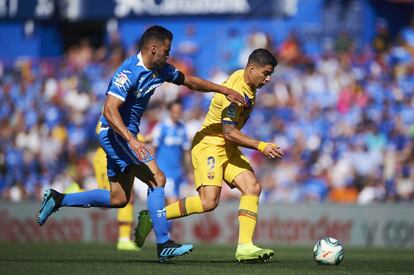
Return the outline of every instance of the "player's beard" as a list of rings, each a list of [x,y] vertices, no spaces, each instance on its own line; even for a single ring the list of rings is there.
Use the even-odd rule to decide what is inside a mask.
[[[165,66],[166,62],[167,61],[162,60],[159,60],[159,61],[155,63],[155,69],[159,70],[163,68]]]

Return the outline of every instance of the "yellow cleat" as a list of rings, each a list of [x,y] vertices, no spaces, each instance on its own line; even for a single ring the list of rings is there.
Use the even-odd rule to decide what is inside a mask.
[[[139,252],[140,250],[140,248],[131,240],[119,240],[117,243],[117,250],[122,251],[132,251]]]
[[[249,244],[239,244],[237,248],[235,256],[237,261],[240,262],[254,262],[259,263],[268,261],[274,255],[274,251],[271,249],[265,249],[258,247],[251,243]]]

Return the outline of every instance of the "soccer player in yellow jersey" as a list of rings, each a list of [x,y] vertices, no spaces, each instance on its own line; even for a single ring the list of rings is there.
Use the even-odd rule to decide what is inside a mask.
[[[133,224],[134,216],[134,196],[131,196],[129,203],[123,208],[118,209],[118,213],[117,215],[119,235],[117,245],[117,250],[130,251],[139,251],[140,249],[131,239],[131,233]],[[103,189],[110,190],[110,186],[107,174],[107,166],[106,153],[100,146],[96,151],[93,159],[93,163],[95,174],[96,179],[99,189]],[[144,141],[144,137],[142,135],[138,135],[138,140]]]
[[[239,239],[235,256],[237,261],[266,261],[274,255],[274,250],[261,248],[254,245],[252,240],[257,221],[258,203],[261,187],[248,160],[239,150],[239,146],[261,151],[266,157],[271,159],[284,157],[280,148],[275,144],[257,140],[248,136],[240,131],[252,111],[255,104],[256,90],[262,87],[269,82],[277,64],[275,57],[267,49],[256,49],[250,54],[246,68],[235,72],[222,84],[237,91],[245,97],[248,106],[238,106],[230,102],[223,96],[219,94],[214,95],[204,122],[200,131],[195,135],[192,145],[191,153],[194,170],[195,186],[199,195],[185,198],[166,207],[167,219],[173,219],[193,214],[206,212],[214,210],[219,202],[223,179],[232,188],[236,188],[242,192],[238,214],[239,218]],[[150,222],[147,215],[140,215],[136,232],[141,232],[137,244],[142,245],[144,240],[141,228]]]

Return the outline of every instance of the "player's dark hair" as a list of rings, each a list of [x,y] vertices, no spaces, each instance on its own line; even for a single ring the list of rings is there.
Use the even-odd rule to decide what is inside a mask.
[[[261,66],[272,65],[270,66],[276,67],[278,63],[276,59],[271,52],[266,49],[265,49],[259,48],[261,49],[255,49],[249,56],[247,64],[255,64]]]
[[[163,27],[158,25],[156,25],[149,27],[143,34],[140,41],[139,45],[141,49],[150,42],[154,40],[161,42],[165,42],[163,41],[168,40],[172,41],[173,37],[173,36],[172,32],[167,29]]]

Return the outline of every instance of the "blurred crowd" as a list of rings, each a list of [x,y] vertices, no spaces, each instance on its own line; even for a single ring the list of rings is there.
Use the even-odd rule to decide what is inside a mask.
[[[386,22],[379,20],[372,45],[358,47],[353,37],[344,32],[328,43],[323,43],[318,54],[307,54],[303,47],[306,43],[299,34],[292,32],[284,41],[277,41],[277,36],[253,30],[244,36],[236,31],[229,31],[227,47],[221,49],[221,57],[224,65],[212,67],[210,79],[220,84],[233,70],[244,67],[248,55],[254,48],[267,48],[275,53],[279,61],[271,82],[258,92],[256,108],[242,131],[261,140],[273,141],[285,151],[285,158],[280,161],[268,160],[255,150],[243,150],[249,157],[263,187],[261,202],[277,203],[322,202],[368,204],[374,202],[402,201],[413,202],[414,196],[414,22],[392,38]],[[15,201],[40,199],[41,191],[49,185],[62,191],[74,181],[89,190],[96,187],[91,161],[94,150],[99,146],[95,134],[95,127],[102,108],[107,86],[113,72],[126,56],[135,52],[123,47],[119,35],[114,32],[105,46],[93,49],[86,39],[68,49],[60,59],[21,59],[0,64],[0,198]],[[193,93],[182,87],[165,84],[155,92],[140,129],[147,135],[158,122],[166,116],[165,105],[179,98],[184,106],[184,120],[190,139],[202,124],[212,94]],[[196,57],[203,48],[192,37],[196,31],[191,25],[185,39],[173,41],[178,44],[169,61],[188,74],[197,74],[197,67],[202,66]],[[222,198],[230,200],[237,195],[225,187]],[[193,188],[189,174],[188,191]]]

